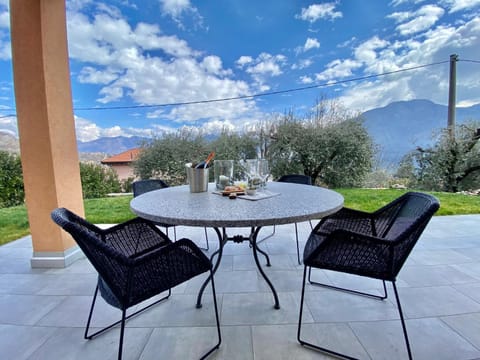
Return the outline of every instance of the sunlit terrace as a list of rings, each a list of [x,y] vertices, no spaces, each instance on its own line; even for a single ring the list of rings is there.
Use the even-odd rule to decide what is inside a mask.
[[[480,215],[462,216],[437,216],[432,219],[400,274],[397,283],[411,343],[414,359],[477,359],[480,355]],[[113,359],[117,357],[119,327],[91,340],[83,340],[83,333],[98,274],[84,258],[63,269],[31,269],[32,248],[30,236],[0,247],[0,319],[2,359]],[[220,268],[215,277],[223,340],[219,350],[210,355],[210,359],[319,359],[328,357],[300,345],[296,340],[303,267],[297,264],[294,225],[277,226],[276,234],[260,245],[271,255],[272,267],[264,268],[279,293],[281,309],[273,310],[272,295],[257,270],[248,244],[227,243]],[[391,287],[388,300],[381,301],[307,285],[304,336],[336,350],[363,359],[404,359],[407,355]],[[159,359],[195,359],[214,342],[216,330],[212,313],[212,297],[204,296],[202,309],[195,308],[197,293],[204,277],[198,277],[176,288],[170,298],[128,321],[125,334],[124,359]],[[380,291],[382,282],[317,270],[313,273],[317,280],[361,290]],[[119,318],[120,312],[101,301],[92,326],[99,327]],[[178,236],[192,238],[200,247],[205,245],[203,228],[177,227]],[[305,243],[311,227],[306,223],[299,224],[301,246]],[[213,230],[210,234],[210,254],[216,249]],[[268,234],[269,227],[261,231]]]
[[[50,220],[50,211],[63,205],[82,215],[83,209],[70,89],[63,0],[25,2],[11,1],[12,48],[18,120],[31,235],[0,247],[0,357],[7,359],[117,359],[119,328],[115,328],[89,341],[82,338],[98,274],[76,247],[72,239]],[[480,357],[480,215],[434,217],[428,226],[400,274],[397,281],[414,359],[476,359]],[[225,245],[221,266],[215,276],[223,341],[220,348],[211,355],[211,359],[319,359],[325,356],[300,345],[296,340],[303,266],[298,265],[293,224],[277,226],[276,234],[260,245],[270,256],[273,266],[264,269],[278,291],[281,309],[273,309],[272,294],[254,263],[248,243]],[[308,285],[304,315],[304,338],[361,359],[405,359],[407,355],[397,310],[392,296],[381,301]],[[202,309],[195,308],[197,294],[204,278],[204,274],[176,287],[170,299],[129,320],[126,325],[124,351],[124,359],[195,359],[213,344],[216,329],[212,312],[213,299],[205,295]],[[374,292],[381,291],[381,282],[314,269],[314,278],[333,285]],[[99,300],[92,327],[101,327],[119,319],[121,312]],[[204,245],[203,227],[177,227],[177,237],[191,237],[200,247]],[[301,249],[311,229],[307,222],[299,225]],[[216,249],[212,240],[209,255]],[[216,235],[210,230],[210,240]]]

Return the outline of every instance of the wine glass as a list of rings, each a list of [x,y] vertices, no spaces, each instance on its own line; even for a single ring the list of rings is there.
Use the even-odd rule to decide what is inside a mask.
[[[266,187],[266,183],[270,174],[269,164],[267,159],[258,159],[258,173],[261,180],[261,186],[265,191]]]

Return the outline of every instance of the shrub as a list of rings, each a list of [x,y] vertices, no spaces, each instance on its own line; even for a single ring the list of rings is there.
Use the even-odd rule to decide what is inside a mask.
[[[18,155],[9,153],[5,151],[0,151],[0,208],[8,207],[23,204],[24,202],[24,187],[22,169],[21,161]]]
[[[99,198],[104,197],[109,193],[121,192],[121,184],[115,171],[107,166],[93,163],[81,162],[80,165],[80,172],[82,185],[83,195],[84,198]]]

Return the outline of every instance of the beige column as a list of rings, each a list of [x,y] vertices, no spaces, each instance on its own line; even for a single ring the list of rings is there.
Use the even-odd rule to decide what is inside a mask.
[[[33,245],[32,267],[65,267],[82,255],[72,238],[64,232],[50,218],[51,211],[57,207],[67,207],[81,216],[84,214],[72,104],[66,30],[66,17],[65,0],[10,0],[11,33],[14,81],[18,126],[28,214]]]

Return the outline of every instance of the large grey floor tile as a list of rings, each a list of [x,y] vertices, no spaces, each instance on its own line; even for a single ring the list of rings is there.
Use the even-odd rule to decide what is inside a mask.
[[[448,249],[444,249],[440,250],[420,250],[416,251],[411,254],[411,258],[416,261],[417,265],[445,265],[472,262],[472,259],[454,250]]]
[[[415,318],[439,316],[461,314],[480,311],[480,304],[449,286],[437,286],[439,287],[415,288],[402,288],[399,295],[400,297],[404,314],[408,318]]]
[[[445,317],[440,318],[459,334],[465,338],[479,350],[480,350],[480,313],[475,313],[471,314],[457,315]]]
[[[461,271],[472,277],[477,278],[475,279],[480,280],[480,262],[475,262],[477,263],[467,263],[452,265],[454,267],[460,271]]]
[[[0,351],[2,359],[10,359],[21,360],[26,359],[52,335],[57,330],[56,328],[10,325],[0,325],[0,333],[2,334],[0,337]]]
[[[406,266],[400,273],[399,278],[411,287],[423,287],[471,283],[478,282],[478,279],[472,277],[450,265],[436,265],[434,266]]]
[[[211,293],[204,295],[202,302],[202,308],[196,308],[196,295],[173,295],[168,299],[156,305],[128,321],[127,326],[132,327],[157,327],[180,326],[211,326],[215,324],[214,305]],[[222,304],[221,296],[217,296],[218,311],[221,312]]]
[[[0,309],[3,309],[0,313],[0,324],[27,325],[34,325],[46,314],[55,308],[59,304],[67,298],[63,296],[48,296],[26,295],[0,295]]]
[[[191,326],[187,327],[181,327],[154,329],[139,359],[143,360],[158,359],[164,354],[168,354],[168,358],[173,359],[197,359],[211,348],[217,343],[217,331],[216,327],[198,327]]]
[[[90,296],[68,296],[54,308],[42,317],[37,323],[37,325],[44,326],[71,327],[85,327],[90,309],[93,296],[89,295]],[[99,295],[97,299],[92,317],[92,327],[103,327],[117,321],[121,318],[121,311],[107,304]]]
[[[473,359],[480,356],[480,352],[464,339],[438,319],[432,318],[426,318],[424,319],[407,320],[407,329],[414,359],[443,359],[447,360],[452,359]],[[351,323],[351,326],[359,339],[373,359],[405,359],[407,356],[407,352],[400,321],[383,321],[379,322],[365,322]]]
[[[452,287],[459,291],[463,294],[469,297],[479,303],[480,303],[480,282],[476,282],[478,283],[471,283],[460,285],[456,285]]]
[[[293,324],[298,321],[299,305],[299,299],[296,294],[288,292],[278,292],[280,305],[280,309],[274,309],[274,300],[271,292],[265,292],[263,293],[241,294],[224,294],[223,297],[221,321],[222,325],[241,325],[264,324]],[[311,322],[312,320],[308,312],[305,315],[305,322]]]
[[[395,319],[399,318],[398,312],[395,305],[388,300],[382,301],[361,296],[349,294],[344,292],[327,289],[320,292],[310,292],[305,294],[306,303],[312,314],[315,321],[320,323],[331,322],[368,321]]]
[[[118,358],[118,350],[120,329],[116,327],[90,340],[85,340],[83,336],[83,329],[75,328],[58,328],[56,332],[51,335],[46,342],[35,351],[28,359],[33,360],[58,359],[67,360],[114,360]],[[152,332],[152,329],[144,328],[125,329],[123,352],[123,359],[139,359],[142,352]]]
[[[336,352],[362,359],[369,358],[363,346],[358,340],[348,323],[326,323],[324,324],[302,324],[301,333],[301,338],[304,342]],[[319,351],[310,347],[305,347],[301,353],[300,360],[304,358],[309,359],[311,355],[313,359],[323,358],[333,359],[332,356],[324,352]],[[288,335],[291,342],[293,334],[292,333]]]

